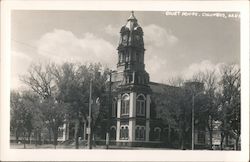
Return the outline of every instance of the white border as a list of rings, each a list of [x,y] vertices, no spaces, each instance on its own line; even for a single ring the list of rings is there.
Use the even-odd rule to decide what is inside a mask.
[[[1,119],[0,159],[4,161],[32,161],[36,160],[51,161],[51,160],[58,161],[248,161],[249,159],[249,74],[249,2],[245,1],[169,1],[86,1],[16,1],[2,1],[1,6],[1,79],[1,116],[0,121]],[[132,11],[130,10],[141,11],[145,10],[148,11],[241,11],[241,53],[242,95],[241,101],[242,105],[242,151],[177,151],[173,150],[169,151],[159,150],[149,150],[141,151],[130,150],[126,151],[120,150],[47,150],[43,149],[39,150],[27,150],[9,149],[9,114],[10,76],[10,40],[11,36],[10,25],[10,11],[14,9],[33,10],[108,10],[119,11],[123,10]]]

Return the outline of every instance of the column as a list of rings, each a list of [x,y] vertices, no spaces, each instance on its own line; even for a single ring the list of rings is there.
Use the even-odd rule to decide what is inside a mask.
[[[149,136],[150,128],[150,124],[149,119],[146,119],[146,133],[145,138],[146,136],[145,141],[148,142],[149,140]]]
[[[122,94],[118,95],[117,106],[117,120],[116,135],[116,141],[120,141],[120,121],[121,107],[121,95]]]
[[[135,141],[135,119],[130,119],[129,122],[129,140],[127,141],[133,142],[131,141]]]
[[[129,113],[129,117],[136,117],[136,92],[131,92],[130,95],[130,107],[129,110],[130,108]]]
[[[130,107],[129,118],[130,116],[129,123],[129,141],[131,142],[135,140],[135,121],[134,117],[136,117],[136,92],[131,92],[130,95]]]
[[[150,96],[151,95],[147,94],[146,99],[146,119],[150,119],[150,105],[151,101]]]
[[[116,141],[120,141],[120,119],[118,119],[117,122],[116,135]]]
[[[150,141],[149,140],[150,125],[150,105],[151,101],[150,96],[151,95],[147,94],[146,99],[146,142]]]
[[[117,118],[120,118],[121,112],[121,95],[122,94],[118,95],[117,106]]]

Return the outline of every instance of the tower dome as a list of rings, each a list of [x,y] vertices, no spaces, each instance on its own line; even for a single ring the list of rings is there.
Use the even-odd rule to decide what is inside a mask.
[[[131,11],[131,14],[127,20],[127,22],[123,27],[122,25],[121,32],[128,31],[133,31],[137,30],[142,32],[142,29],[138,23],[136,17],[134,15],[134,11]]]
[[[134,13],[132,10],[131,14],[127,20],[126,24],[123,26],[122,27],[120,31],[120,38],[119,47],[117,48],[122,48],[126,46],[133,46],[142,47],[140,48],[144,49],[143,35],[143,31],[138,22],[135,16],[134,17]]]

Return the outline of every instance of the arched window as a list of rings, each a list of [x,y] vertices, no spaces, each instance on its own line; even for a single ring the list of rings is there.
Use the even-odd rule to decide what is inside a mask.
[[[112,102],[112,117],[116,117],[117,113],[117,100],[114,98]]]
[[[120,139],[127,140],[129,135],[129,131],[128,126],[121,126],[120,131]]]
[[[137,126],[136,129],[136,133],[135,131],[136,138],[135,136],[136,140],[145,140],[145,127],[143,126]]]
[[[140,127],[136,127],[135,136],[137,137],[135,137],[137,141],[139,139],[140,135]]]
[[[128,126],[126,126],[125,129],[125,139],[128,139],[129,131]]]
[[[122,96],[121,107],[121,115],[128,115],[129,113],[129,107],[130,101],[129,96],[130,95],[126,94]]]
[[[145,116],[145,111],[146,101],[146,97],[145,99],[144,95],[140,94],[142,95],[137,96],[136,105],[136,114],[139,116]]]
[[[144,127],[141,127],[140,132],[140,137],[143,141],[145,138],[145,131]]]
[[[121,127],[120,130],[120,139],[123,139],[124,137],[124,127]]]
[[[160,140],[161,132],[161,128],[157,127],[155,128],[154,129],[154,134],[155,140]]]

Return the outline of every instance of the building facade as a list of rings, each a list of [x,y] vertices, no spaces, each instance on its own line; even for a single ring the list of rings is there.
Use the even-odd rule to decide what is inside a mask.
[[[176,87],[150,81],[150,75],[146,72],[144,60],[145,52],[143,36],[143,30],[140,26],[133,12],[132,12],[125,25],[121,27],[119,42],[117,49],[117,69],[111,73],[111,89],[107,91],[106,98],[104,104],[103,109],[109,109],[110,115],[108,127],[109,131],[110,145],[128,146],[171,147],[179,148],[180,142],[180,135],[177,129],[169,123],[163,122],[160,118],[161,109],[175,109],[168,104],[176,96],[180,97],[184,92],[185,87]],[[207,146],[209,142],[209,135],[207,131],[208,130],[195,128],[195,134],[194,138],[195,144],[201,148]],[[73,139],[73,125],[70,126],[70,123],[65,122],[65,124],[60,128],[61,132],[58,141],[65,141]],[[104,144],[107,137],[104,129],[95,134],[97,143]],[[84,122],[84,126],[80,134],[79,138],[85,142],[87,139],[86,122]],[[191,130],[190,128],[186,134],[186,141],[190,142],[186,145],[191,145]],[[199,83],[195,83],[199,90],[202,91],[203,85]],[[194,83],[186,83],[187,87],[192,87]],[[112,97],[110,106],[109,104],[109,97]],[[111,96],[107,97],[110,92]]]
[[[112,82],[114,83],[113,94],[112,114],[111,139],[115,139],[117,144],[126,145],[135,145],[136,143],[149,142],[150,120],[150,106],[151,100],[150,98],[152,91],[149,85],[149,74],[145,71],[144,57],[145,53],[143,37],[143,30],[139,25],[135,17],[133,12],[132,12],[125,25],[121,27],[120,34],[120,39],[119,44],[117,49],[118,53],[117,70],[112,73]]]

